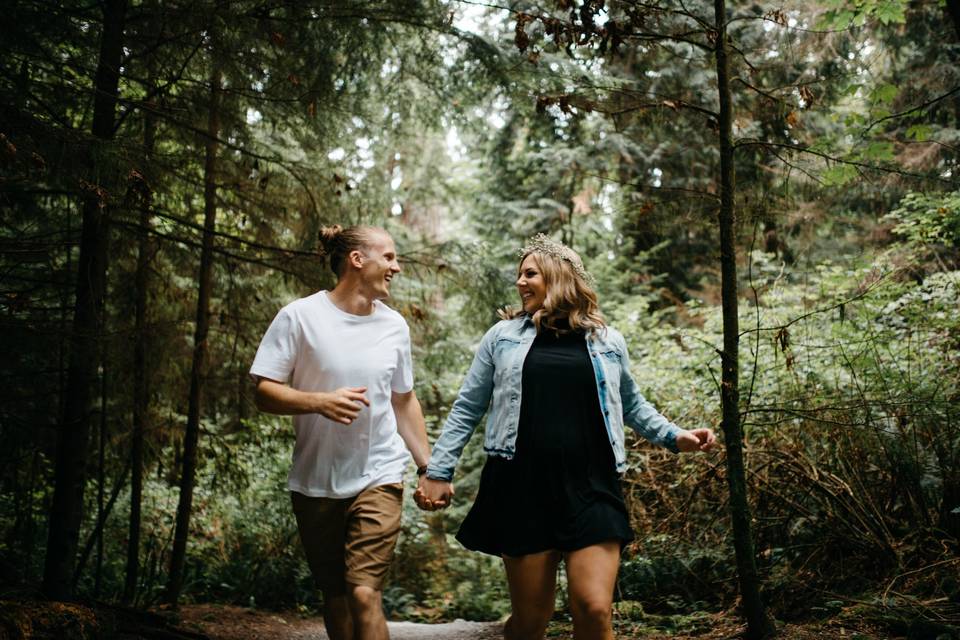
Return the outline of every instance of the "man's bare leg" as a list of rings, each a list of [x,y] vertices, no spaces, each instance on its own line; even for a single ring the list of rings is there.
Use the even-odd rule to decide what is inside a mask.
[[[366,586],[348,585],[348,595],[347,599],[354,626],[354,640],[390,640],[385,617],[382,606],[382,596],[381,591]]]
[[[354,625],[352,616],[346,595],[328,597],[325,593],[324,598],[323,615],[325,627],[330,640],[353,640],[354,634]]]

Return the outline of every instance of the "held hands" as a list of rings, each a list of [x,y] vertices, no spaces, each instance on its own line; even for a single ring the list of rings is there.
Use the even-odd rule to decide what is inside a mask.
[[[418,487],[414,495],[414,499],[416,503],[422,510],[433,511],[448,507],[455,492],[452,483],[445,481],[431,479],[421,475],[419,478]]]
[[[367,387],[344,387],[331,392],[318,392],[318,413],[333,421],[349,425],[356,419],[362,409],[361,403],[369,407],[370,403],[365,394]]]
[[[717,444],[715,435],[711,429],[707,428],[699,428],[701,429],[687,430],[677,435],[676,442],[678,449],[682,452],[708,451],[714,448]]]

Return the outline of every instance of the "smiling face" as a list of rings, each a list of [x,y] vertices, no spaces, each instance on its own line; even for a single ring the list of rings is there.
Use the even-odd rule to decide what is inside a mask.
[[[371,235],[365,248],[361,251],[362,257],[362,263],[360,275],[365,289],[369,292],[371,299],[386,299],[390,296],[389,287],[393,276],[401,271],[393,239],[386,232],[376,232]]]
[[[546,296],[546,283],[540,266],[534,254],[529,254],[523,260],[520,266],[516,286],[522,302],[523,310],[531,315],[543,307]]]

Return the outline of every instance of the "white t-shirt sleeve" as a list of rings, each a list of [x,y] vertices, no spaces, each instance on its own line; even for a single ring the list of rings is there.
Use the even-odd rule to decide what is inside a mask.
[[[391,382],[391,391],[398,393],[407,393],[413,389],[413,370],[409,329],[407,329],[398,351],[397,365],[394,372]]]
[[[300,327],[288,308],[283,308],[277,315],[272,322],[261,341],[249,373],[254,379],[262,377],[281,382],[287,382],[294,370],[300,343]]]

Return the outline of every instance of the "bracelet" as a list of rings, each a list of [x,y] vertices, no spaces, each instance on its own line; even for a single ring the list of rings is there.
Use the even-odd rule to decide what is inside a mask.
[[[427,465],[422,465],[417,467],[416,474],[419,476],[423,476],[427,471]]]

